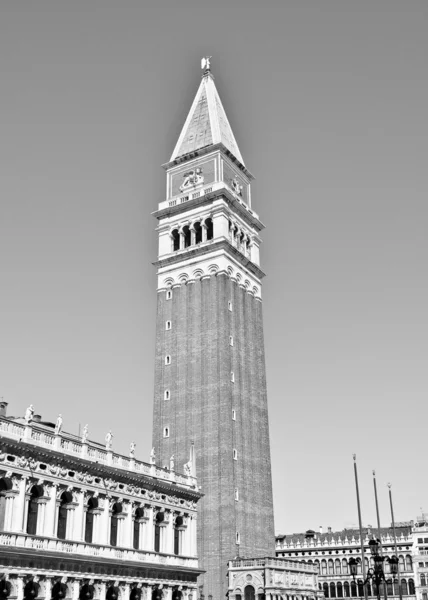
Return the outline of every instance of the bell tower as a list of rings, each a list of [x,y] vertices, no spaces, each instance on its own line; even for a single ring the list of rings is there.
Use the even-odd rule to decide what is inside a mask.
[[[251,205],[251,183],[253,177],[245,165],[216,88],[207,57],[202,62],[203,76],[191,108],[169,162],[164,167],[166,171],[166,196],[154,214],[158,221],[159,245],[157,267],[158,285],[153,442],[159,466],[169,465],[172,455],[179,471],[195,472],[204,495],[198,516],[198,552],[201,568],[206,571],[199,584],[206,599],[221,600],[225,597],[227,561],[239,555],[245,557],[274,556],[274,528],[262,310],[261,281],[264,275],[260,267],[260,233],[264,226]]]

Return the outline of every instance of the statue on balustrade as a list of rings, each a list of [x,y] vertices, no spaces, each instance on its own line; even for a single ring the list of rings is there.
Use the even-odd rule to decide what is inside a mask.
[[[30,406],[26,409],[25,416],[25,418],[24,416],[26,422],[29,423],[32,421],[34,414],[34,407],[31,403]]]

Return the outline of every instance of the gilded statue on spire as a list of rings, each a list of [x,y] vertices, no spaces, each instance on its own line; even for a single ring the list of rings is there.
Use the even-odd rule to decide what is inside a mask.
[[[206,56],[201,59],[201,69],[205,71],[203,72],[208,72],[211,70],[210,65],[210,59],[213,57],[211,56]]]

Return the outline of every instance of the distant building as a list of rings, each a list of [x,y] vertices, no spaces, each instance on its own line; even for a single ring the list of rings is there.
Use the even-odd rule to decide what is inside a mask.
[[[276,558],[258,558],[252,559],[240,558],[228,562],[228,600],[314,600],[324,598],[323,592],[319,590],[318,575],[315,566],[296,561]]]
[[[418,517],[417,518],[414,524],[413,533],[413,558],[416,586],[416,596],[417,600],[428,600],[428,512]]]
[[[119,456],[111,449],[112,435],[107,433],[105,446],[87,439],[87,427],[81,437],[62,432],[62,418],[55,424],[44,421],[29,407],[25,418],[6,417],[6,402],[0,404],[0,594],[1,599],[108,600],[191,600],[197,588],[198,565],[196,543],[196,508],[200,497],[195,478],[177,473],[172,469],[161,468],[134,459],[135,444],[131,444],[130,457]]]
[[[278,557],[292,558],[315,566],[319,574],[319,582],[326,598],[347,598],[364,597],[363,587],[362,568],[360,563],[355,583],[349,571],[348,562],[351,557],[357,558],[361,556],[360,534],[358,529],[347,529],[333,532],[330,527],[324,534],[321,527],[319,532],[309,531],[302,533],[276,536],[276,553]],[[399,575],[403,597],[415,597],[415,576],[413,568],[412,549],[413,542],[412,523],[396,523],[397,546],[399,562]],[[390,527],[380,529],[383,554],[387,556],[395,555],[393,531]],[[374,565],[370,552],[368,544],[373,537],[378,537],[378,528],[364,527],[364,539],[366,570]],[[384,562],[387,581],[387,597],[399,597],[398,582],[388,577],[390,573],[389,564]],[[377,596],[375,587],[371,581],[368,585],[369,596]],[[385,590],[381,589],[381,598]]]

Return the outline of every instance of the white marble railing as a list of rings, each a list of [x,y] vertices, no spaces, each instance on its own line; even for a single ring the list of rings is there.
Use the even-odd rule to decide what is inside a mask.
[[[238,559],[231,561],[233,567],[242,567],[246,568],[251,567],[273,567],[296,571],[305,571],[312,574],[316,573],[316,568],[312,565],[303,563],[299,561],[292,561],[284,559],[266,558],[257,558],[255,559]]]
[[[58,435],[46,431],[35,422],[31,422],[27,425],[22,424],[0,417],[0,435],[14,439],[22,439],[31,444],[45,448],[54,449],[73,456],[100,463],[104,465],[148,475],[186,487],[197,488],[196,478],[177,473],[176,472],[121,455],[109,450],[104,449],[88,440],[84,442],[80,439],[62,432]]]
[[[235,198],[243,208],[256,218],[259,219],[258,214],[249,207],[247,203],[242,200],[225,182],[216,182],[202,188],[191,190],[187,192],[183,192],[178,195],[159,203],[159,210],[160,210],[182,204],[189,201],[222,189],[227,189]]]
[[[91,544],[83,542],[66,541],[49,538],[16,533],[0,533],[0,546],[8,546],[49,551],[86,556],[100,557],[117,560],[132,561],[139,563],[146,563],[159,564],[171,566],[184,566],[192,568],[198,568],[197,558],[192,558],[146,551]]]

